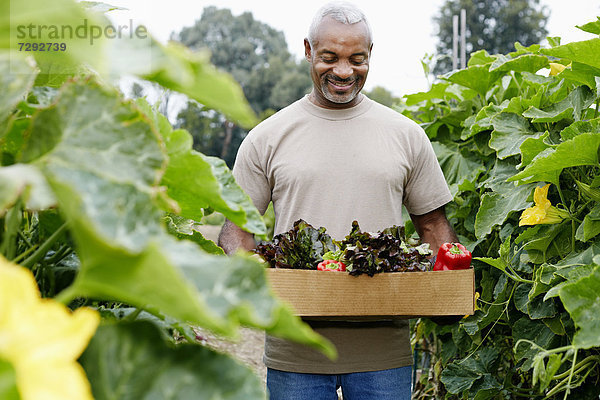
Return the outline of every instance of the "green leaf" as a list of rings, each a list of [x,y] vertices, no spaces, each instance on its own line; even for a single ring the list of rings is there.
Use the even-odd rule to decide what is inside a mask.
[[[491,122],[494,128],[489,143],[490,147],[497,151],[498,158],[503,159],[513,155],[519,154],[521,145],[527,138],[538,138],[542,133],[533,131],[527,119],[517,114],[511,113],[500,113],[492,118]]]
[[[554,172],[558,175],[564,168],[583,165],[598,165],[598,149],[600,145],[600,135],[593,133],[583,133],[575,137],[560,144],[555,149],[549,149],[541,153],[522,171],[507,180],[512,181],[519,180],[523,182],[534,181],[543,181],[547,177],[549,172]]]
[[[20,400],[21,398],[18,390],[16,373],[13,367],[9,362],[4,360],[0,358],[0,398],[4,400]]]
[[[476,181],[478,176],[485,171],[484,165],[479,161],[461,154],[459,145],[448,145],[437,142],[433,142],[432,144],[437,157],[447,182],[450,186],[453,195],[458,191],[458,187],[466,181]]]
[[[496,105],[492,103],[487,106],[482,108],[476,115],[471,124],[467,126],[465,122],[465,126],[469,128],[468,134],[461,135],[461,139],[465,140],[474,135],[480,132],[485,130],[492,129],[492,118],[496,116],[503,111],[505,107]]]
[[[590,90],[584,86],[580,86],[571,92],[566,98],[559,102],[551,105],[543,110],[531,107],[522,114],[526,117],[532,118],[532,122],[557,122],[564,119],[571,120],[580,120],[582,111],[588,108],[594,101],[595,97]]]
[[[413,94],[405,95],[404,97],[406,100],[406,105],[411,106],[419,103],[423,101],[437,99],[443,99],[446,93],[446,90],[449,85],[448,83],[436,83],[432,85],[430,90],[426,92],[420,92]]]
[[[600,234],[600,205],[597,205],[585,216],[583,222],[579,227],[576,232],[576,239],[580,241],[586,242]]]
[[[567,59],[569,60],[578,62],[592,66],[596,68],[600,68],[600,38],[595,38],[590,40],[574,42],[548,49],[542,49],[540,53],[550,56]]]
[[[197,54],[182,46],[172,43],[161,49],[170,62],[159,66],[146,74],[139,74],[143,78],[158,83],[164,87],[182,93],[208,107],[219,111],[245,128],[252,128],[258,121],[254,113],[245,98],[242,89],[232,76],[215,68],[210,62],[207,54]],[[171,69],[171,62],[176,62],[191,71],[191,79],[184,79],[181,75],[174,73]]]
[[[502,75],[502,73],[497,71],[490,71],[489,65],[472,65],[465,69],[454,71],[442,76],[443,79],[472,89],[479,93],[484,98],[487,92],[496,82]]]
[[[240,323],[265,329],[284,336],[297,338],[324,350],[329,355],[335,354],[332,346],[311,330],[275,299],[269,290],[262,264],[248,259],[208,255],[191,241],[178,241],[167,233],[162,223],[164,215],[156,203],[157,184],[166,160],[161,148],[160,138],[146,118],[132,103],[122,101],[116,92],[107,91],[93,82],[81,83],[75,82],[65,86],[60,97],[54,105],[35,115],[26,154],[35,154],[36,163],[46,174],[77,245],[81,268],[75,282],[62,297],[67,300],[79,296],[119,301],[182,321],[196,324],[226,335],[234,336]],[[46,136],[53,138],[46,141],[37,139]],[[41,147],[40,142],[51,143]]]
[[[518,368],[522,371],[527,371],[532,368],[535,356],[541,351],[549,349],[555,346],[560,341],[559,336],[555,335],[541,320],[532,320],[527,316],[523,316],[512,324],[512,335],[515,345],[514,351],[517,360],[523,360],[523,364]],[[518,342],[522,339],[529,340],[538,346],[534,346],[527,342]]]
[[[168,232],[180,239],[188,239],[199,245],[206,253],[224,255],[224,251],[211,240],[204,238],[199,227],[202,225],[193,220],[184,218],[176,215],[170,215],[166,216]]]
[[[179,204],[182,216],[199,221],[203,215],[201,209],[209,207],[224,214],[228,219],[248,232],[260,235],[266,233],[266,227],[258,211],[247,194],[240,188],[224,161],[215,157],[209,157],[193,150],[191,136],[187,131],[177,130],[172,132],[165,138],[170,161],[161,183],[167,187],[167,194]]]
[[[248,368],[241,365],[229,357],[202,346],[190,345],[169,346],[164,340],[159,330],[150,322],[112,324],[100,326],[80,360],[85,370],[91,385],[94,398],[98,400],[109,399],[131,400],[218,399],[266,399],[262,381]]]
[[[66,46],[65,51],[30,51],[40,71],[36,81],[40,85],[58,87],[72,76],[84,73],[88,70],[83,64],[95,67],[102,67],[106,39],[93,39],[91,33],[91,26],[102,29],[107,25],[93,13],[87,12],[73,0],[58,0],[51,4],[42,0],[6,1],[6,9],[1,12],[5,18],[0,18],[0,48],[19,52],[22,43],[60,43]],[[64,25],[68,29],[61,29]],[[80,32],[75,34],[71,32]]]
[[[0,92],[2,95],[0,98],[0,135],[3,133],[2,124],[13,110],[19,101],[23,100],[33,85],[37,73],[37,69],[33,60],[31,57],[26,57],[21,53],[16,52],[0,51]]]
[[[549,137],[549,133],[547,130],[544,134],[537,138],[528,138],[524,140],[520,147],[521,158],[521,162],[516,168],[521,168],[526,166],[530,164],[533,159],[540,153],[545,150],[553,146],[546,142]]]
[[[495,61],[490,65],[490,71],[499,71],[503,72],[512,71],[516,71],[521,72],[525,71],[533,73],[549,66],[548,58],[544,56],[535,54],[524,54],[514,58],[510,58],[503,55],[498,55]]]
[[[0,167],[0,215],[15,204],[20,197],[23,197],[27,208],[31,210],[43,210],[55,205],[56,201],[54,195],[47,182],[43,174],[35,166],[24,164],[17,164],[5,167]]]
[[[592,120],[586,121],[579,121],[575,122],[567,127],[560,132],[563,142],[574,138],[582,133],[600,133],[600,117]]]
[[[490,56],[486,50],[482,49],[474,52],[470,55],[467,65],[469,67],[477,65],[485,65],[491,63],[496,60],[496,56]]]
[[[488,389],[501,389],[502,385],[493,377],[494,365],[499,355],[498,351],[491,347],[485,347],[476,351],[468,358],[450,363],[443,371],[441,377],[441,381],[449,392],[455,394],[461,393],[476,385],[480,390]]]
[[[600,346],[600,320],[598,316],[600,312],[600,301],[598,301],[598,296],[600,292],[600,267],[597,265],[591,274],[576,281],[565,285],[560,290],[559,295],[562,302],[574,321],[578,329],[573,338],[573,345],[578,348],[588,348]]]
[[[585,85],[591,89],[595,89],[596,85],[595,78],[600,76],[600,68],[593,67],[589,65],[573,61],[570,68],[564,69],[558,76],[559,78],[568,80],[577,84],[581,84]]]
[[[475,234],[477,238],[482,238],[491,232],[494,226],[503,224],[509,216],[511,212],[516,212],[526,208],[531,204],[527,200],[535,184],[515,186],[511,191],[491,192],[486,192],[482,197],[480,206],[475,219]]]
[[[597,20],[595,21],[590,22],[580,26],[578,24],[576,27],[586,32],[592,33],[593,34],[600,35],[600,17],[597,17]]]

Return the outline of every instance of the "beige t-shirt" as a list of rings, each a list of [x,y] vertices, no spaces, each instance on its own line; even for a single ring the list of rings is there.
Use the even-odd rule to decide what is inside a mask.
[[[249,195],[260,212],[264,213],[269,203],[273,201],[275,216],[275,234],[290,230],[295,220],[303,219],[315,227],[324,227],[333,238],[341,240],[350,232],[352,221],[357,220],[362,230],[374,232],[402,223],[402,204],[412,214],[425,214],[448,203],[452,198],[428,138],[419,125],[404,116],[361,95],[363,100],[351,109],[331,110],[315,106],[306,96],[262,122],[251,131],[240,146],[233,170],[236,181]],[[266,367],[295,372],[326,373],[343,373],[378,370],[410,365],[412,361],[407,321],[394,320],[372,322],[308,321],[315,330],[330,339],[338,348],[339,358],[333,363],[318,352],[298,344],[267,336],[264,359]]]

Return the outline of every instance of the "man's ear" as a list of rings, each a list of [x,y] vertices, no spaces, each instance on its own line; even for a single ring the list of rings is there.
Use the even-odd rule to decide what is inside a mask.
[[[311,62],[312,56],[312,51],[311,46],[307,38],[305,38],[304,41],[305,53],[305,57],[308,62]]]

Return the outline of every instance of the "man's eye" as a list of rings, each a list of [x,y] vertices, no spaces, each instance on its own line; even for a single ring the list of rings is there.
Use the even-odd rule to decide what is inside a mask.
[[[351,61],[355,64],[362,64],[366,62],[366,58],[361,56],[362,57],[356,57],[351,59]]]
[[[331,63],[335,61],[335,58],[323,58],[322,60],[326,63]]]

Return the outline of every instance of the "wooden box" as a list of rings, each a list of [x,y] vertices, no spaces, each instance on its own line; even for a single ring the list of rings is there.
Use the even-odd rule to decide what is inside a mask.
[[[461,315],[473,314],[475,305],[474,288],[474,269],[447,271],[383,273],[370,277],[366,275],[352,276],[344,272],[268,268],[267,275],[273,290],[279,298],[291,305],[297,316],[389,316],[411,318],[434,316]]]

